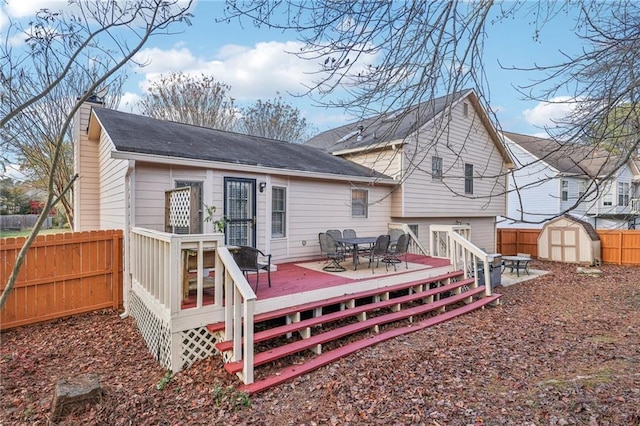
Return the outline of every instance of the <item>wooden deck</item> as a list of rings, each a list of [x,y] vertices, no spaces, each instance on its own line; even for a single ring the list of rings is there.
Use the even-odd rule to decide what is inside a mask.
[[[432,276],[450,271],[450,263],[447,259],[416,255],[408,255],[407,260],[411,267],[407,270],[404,264],[398,265],[396,272],[391,265],[387,270],[382,263],[373,270],[369,267],[367,259],[361,259],[357,271],[353,271],[353,265],[350,259],[342,264],[348,269],[343,272],[326,272],[321,270],[322,259],[308,261],[281,263],[277,265],[277,271],[271,271],[271,287],[268,286],[267,275],[265,271],[260,274],[259,285],[257,292],[257,312],[265,311],[258,306],[265,305],[270,299],[269,309],[275,308],[274,303],[280,305],[279,301],[284,302],[282,306],[287,305],[286,301],[297,295],[322,292],[327,289],[327,298],[332,294],[341,294],[345,292],[356,291],[373,280],[377,280],[386,285],[390,285],[401,282],[405,279],[411,280],[416,273]],[[189,297],[182,305],[182,309],[188,309],[196,304],[196,290],[190,290]],[[208,305],[214,303],[213,288],[205,288],[203,295],[203,304]],[[248,281],[251,287],[255,289],[256,281],[256,274],[249,274]],[[213,282],[213,271],[207,280]],[[427,268],[422,269],[416,265],[423,265]]]

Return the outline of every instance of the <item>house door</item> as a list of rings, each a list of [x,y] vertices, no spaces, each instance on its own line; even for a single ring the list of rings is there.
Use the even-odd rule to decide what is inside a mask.
[[[224,189],[225,193],[224,213],[226,220],[225,238],[228,245],[255,246],[256,230],[256,183],[255,179],[224,178],[225,185]]]

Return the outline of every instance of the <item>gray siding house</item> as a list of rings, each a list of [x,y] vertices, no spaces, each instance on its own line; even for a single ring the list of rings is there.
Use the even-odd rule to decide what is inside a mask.
[[[597,229],[633,229],[640,226],[640,206],[637,201],[640,196],[640,168],[637,159],[631,158],[626,161],[621,157],[595,149],[591,146],[574,143],[559,143],[553,140],[509,132],[504,132],[504,140],[516,164],[509,183],[508,208],[508,215],[500,220],[499,227],[533,228],[540,229],[546,221],[563,215],[565,212],[578,219],[583,220]]]

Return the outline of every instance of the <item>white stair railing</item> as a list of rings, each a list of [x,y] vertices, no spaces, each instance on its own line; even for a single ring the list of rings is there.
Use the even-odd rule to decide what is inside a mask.
[[[432,256],[448,258],[455,269],[463,269],[466,279],[472,276],[475,278],[474,287],[478,287],[479,269],[479,263],[483,265],[485,284],[485,295],[490,297],[492,286],[490,270],[491,260],[488,254],[483,250],[472,243],[468,238],[470,234],[470,227],[467,225],[430,225]]]

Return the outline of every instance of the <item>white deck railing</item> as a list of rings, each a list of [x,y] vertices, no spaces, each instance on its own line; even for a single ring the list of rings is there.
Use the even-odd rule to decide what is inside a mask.
[[[387,224],[389,229],[400,229],[405,233],[409,235],[410,239],[408,253],[413,254],[428,256],[429,254],[428,250],[420,243],[416,235],[414,234],[409,225],[404,223],[391,222]]]
[[[465,274],[465,278],[475,277],[474,287],[478,287],[479,269],[479,264],[483,263],[485,284],[485,295],[490,297],[492,286],[490,268],[490,257],[486,252],[472,243],[468,238],[470,234],[470,226],[466,225],[430,225],[430,237],[431,255],[435,257],[441,257],[448,258],[455,269],[462,269]]]
[[[198,234],[180,235],[140,228],[132,228],[130,242],[130,272],[133,291],[141,291],[141,298],[151,311],[169,326],[172,335],[191,329],[201,327],[208,322],[215,322],[216,312],[223,313],[225,324],[225,339],[233,340],[234,352],[234,361],[243,361],[242,379],[246,384],[253,383],[253,318],[256,296],[242,272],[238,267],[229,249],[224,247],[224,234]],[[182,293],[185,276],[186,251],[195,252],[197,257],[197,302],[195,308],[182,309]],[[214,303],[210,305],[203,305],[205,254],[208,250],[215,252]],[[176,342],[171,344],[172,371],[176,372],[182,368],[182,361],[178,356],[180,349],[178,339],[171,339]]]

